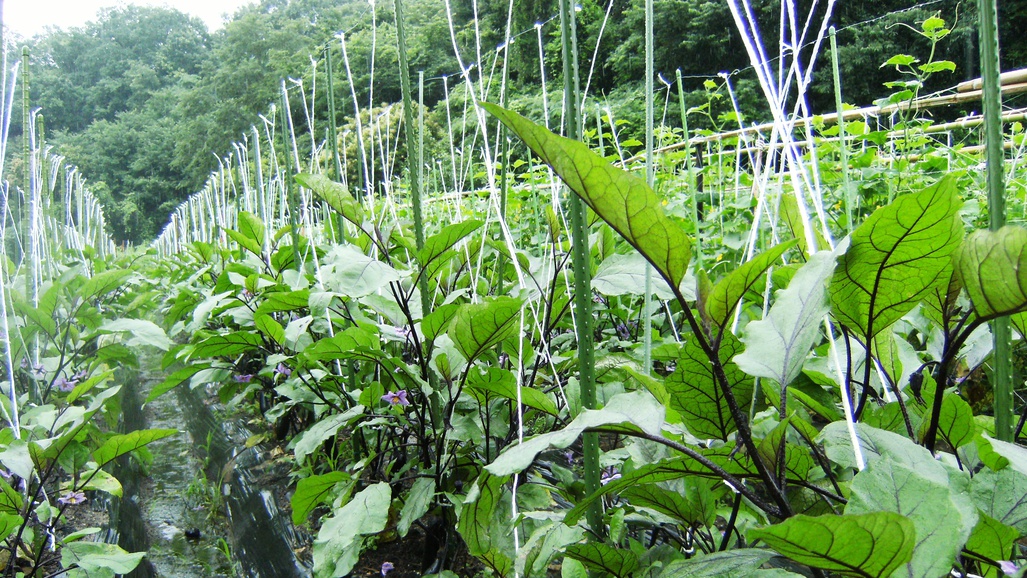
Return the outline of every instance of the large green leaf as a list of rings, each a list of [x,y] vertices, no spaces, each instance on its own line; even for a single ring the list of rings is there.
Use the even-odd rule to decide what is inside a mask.
[[[971,497],[974,503],[982,512],[1004,524],[1015,528],[1023,535],[1027,535],[1027,476],[1011,468],[1005,468],[997,471],[985,469],[977,473],[971,481]]]
[[[472,370],[467,381],[467,391],[483,402],[486,396],[497,396],[514,401],[518,401],[518,389],[514,375],[510,372],[497,367],[489,367],[483,372]],[[523,405],[557,416],[559,411],[554,402],[538,390],[520,386],[520,400]]]
[[[726,440],[737,427],[732,417],[720,386],[715,378],[712,363],[694,338],[689,338],[682,349],[675,371],[666,379],[665,385],[670,397],[670,407],[680,414],[689,431],[697,437]],[[753,379],[742,371],[736,364],[729,362],[723,365],[724,372],[737,400],[745,411],[752,398]],[[727,361],[742,351],[742,345],[733,334],[725,332],[719,352],[722,361]]]
[[[303,355],[306,359],[325,362],[340,359],[348,359],[356,357],[364,357],[366,350],[376,347],[379,343],[379,338],[375,333],[363,327],[350,327],[338,333],[333,337],[320,339],[312,346],[304,350]]]
[[[271,339],[276,343],[281,344],[285,343],[285,330],[274,318],[269,315],[257,312],[254,316],[254,327],[264,335]]]
[[[464,541],[470,554],[484,561],[499,576],[509,576],[514,567],[514,559],[507,547],[509,540],[500,528],[501,524],[499,517],[504,499],[503,485],[507,482],[507,476],[494,476],[485,470],[478,478],[467,495],[460,510],[457,529]]]
[[[630,550],[615,548],[599,542],[590,542],[583,544],[575,544],[567,547],[565,551],[566,555],[583,563],[588,567],[605,574],[609,574],[618,578],[628,578],[639,566],[638,556]]]
[[[173,343],[162,328],[150,321],[139,319],[130,319],[124,318],[106,322],[100,328],[100,332],[107,333],[121,334],[124,344],[130,347],[152,346],[165,351],[169,350]]]
[[[173,429],[150,429],[146,430],[139,430],[125,434],[112,436],[93,452],[93,459],[101,468],[118,457],[148,444],[156,440],[181,433],[177,430]]]
[[[766,270],[771,266],[790,248],[796,244],[795,239],[779,244],[744,263],[715,285],[706,302],[706,306],[709,317],[717,326],[722,327],[726,325],[734,311],[735,307],[742,298],[758,281]]]
[[[956,271],[973,304],[979,317],[988,318],[1011,314],[1023,310],[1027,305],[1027,230],[1017,226],[1005,226],[997,231],[981,230],[974,231],[966,238],[957,254]]]
[[[981,514],[978,523],[974,528],[965,546],[967,551],[991,561],[1012,560],[1015,555],[1014,546],[1020,534],[1017,530],[985,514]],[[991,578],[998,577],[998,569],[984,563],[984,576]]]
[[[78,296],[84,301],[88,301],[96,297],[99,297],[122,287],[125,282],[135,274],[131,269],[115,269],[99,273],[86,280],[78,291]]]
[[[337,434],[338,430],[347,425],[350,421],[363,415],[365,408],[361,405],[357,405],[341,413],[323,418],[294,438],[290,445],[294,452],[297,464],[302,465],[306,456],[321,447],[324,442]]]
[[[327,177],[321,174],[300,173],[294,176],[297,183],[310,190],[317,196],[328,203],[334,210],[359,228],[361,228],[364,220],[364,214],[358,200],[340,183],[332,181]]]
[[[485,468],[495,475],[510,475],[526,469],[539,453],[551,447],[559,449],[565,448],[574,442],[586,429],[595,428],[621,429],[623,431],[643,431],[656,436],[661,432],[664,419],[664,406],[657,401],[647,392],[633,392],[618,395],[611,398],[605,407],[599,410],[584,410],[572,422],[562,429],[534,437],[521,443],[509,447],[491,464]]]
[[[147,396],[146,401],[147,403],[157,398],[193,377],[197,373],[209,368],[209,364],[201,363],[199,364],[192,364],[184,368],[180,369],[169,375],[159,384],[155,385]]]
[[[351,245],[340,245],[332,248],[323,263],[322,271],[325,276],[325,283],[333,292],[353,298],[359,298],[374,294],[383,289],[390,283],[402,279],[404,275],[386,263],[367,256]]]
[[[674,562],[668,565],[664,571],[659,574],[660,578],[751,578],[759,567],[776,555],[772,551],[765,549],[746,548],[726,551]]]
[[[874,512],[862,515],[827,515],[816,517],[799,515],[772,526],[752,531],[749,536],[761,539],[779,553],[799,563],[831,571],[843,575],[870,578],[883,578],[891,576],[897,569],[911,560],[916,539],[914,524],[906,517],[890,512]]]
[[[439,232],[427,238],[418,256],[422,269],[428,267],[433,261],[466,237],[481,227],[484,223],[478,220],[465,220],[445,227]]]
[[[643,180],[611,165],[582,143],[555,135],[518,114],[489,103],[482,103],[482,107],[499,119],[523,140],[530,150],[552,167],[565,183],[577,194],[605,221],[650,261],[673,287],[678,287],[686,273],[691,254],[691,241],[681,227],[664,212],[661,200]]]
[[[9,513],[0,513],[0,540],[5,540],[9,535],[15,531],[24,523],[24,519],[20,515]]]
[[[438,336],[444,332],[460,308],[460,304],[450,303],[439,306],[421,320],[420,327],[426,343],[432,343]]]
[[[711,525],[716,513],[705,501],[703,491],[708,494],[708,488],[700,483],[693,486],[686,483],[689,491],[681,492],[669,490],[654,484],[640,484],[627,487],[620,493],[621,497],[628,500],[633,506],[648,508],[654,510],[681,521],[683,525],[690,527],[695,525],[706,526]]]
[[[257,256],[261,255],[264,242],[266,229],[262,220],[254,214],[244,211],[240,211],[238,218],[238,231],[226,230],[226,233],[235,240],[242,246]]]
[[[436,488],[435,479],[422,477],[415,480],[406,495],[406,499],[400,512],[400,518],[397,525],[397,529],[401,537],[406,536],[414,522],[421,518],[428,510],[434,497]]]
[[[314,508],[332,498],[333,491],[339,483],[352,480],[347,472],[333,471],[322,475],[315,475],[300,479],[297,483],[295,491],[290,500],[292,508],[292,520],[295,525],[303,524]]]
[[[941,480],[922,466],[918,467],[888,459],[880,459],[872,462],[853,478],[850,497],[845,509],[845,514],[866,514],[878,512],[891,512],[905,516],[911,520],[916,530],[916,542],[912,558],[899,573],[912,578],[934,578],[947,575],[978,520],[977,509],[966,494],[966,480],[958,477]]]
[[[194,345],[189,357],[190,359],[220,357],[233,357],[254,350],[263,342],[258,333],[249,331],[238,331],[223,335],[215,335],[205,339]]]
[[[743,340],[746,345],[745,351],[732,359],[748,375],[773,379],[786,387],[799,375],[810,350],[820,336],[819,328],[824,317],[828,313],[827,296],[827,283],[835,269],[836,253],[829,251],[820,251],[813,255],[805,265],[797,271],[786,289],[778,291],[772,307],[764,319],[751,322],[746,326]]]
[[[495,346],[512,334],[517,324],[522,305],[519,299],[508,297],[496,297],[480,303],[463,305],[455,315],[447,333],[465,359],[471,362],[485,351]]]
[[[721,481],[721,476],[696,459],[689,456],[678,456],[642,466],[604,485],[597,491],[578,501],[574,508],[568,511],[563,522],[567,524],[576,524],[589,506],[606,495],[623,491],[639,485],[699,477]],[[701,451],[702,456],[728,473],[740,478],[757,477],[755,469],[737,459],[730,447],[721,447]]]
[[[600,263],[591,281],[593,290],[605,296],[644,295],[646,269],[650,266],[644,257],[636,252],[626,254],[612,254]],[[663,278],[654,278],[652,282],[653,295],[665,300],[671,300],[676,297]],[[686,289],[683,285],[682,292],[687,297],[695,291],[691,288]]]
[[[955,393],[946,393],[943,397],[937,433],[951,448],[958,448],[970,443],[974,440],[976,429],[972,410],[968,403]],[[924,419],[920,425],[920,436],[923,437],[930,425],[930,419]]]
[[[303,309],[308,307],[310,299],[310,292],[306,289],[292,291],[280,291],[265,293],[262,301],[256,310],[255,314],[267,314],[284,311],[293,311]]]
[[[954,178],[947,176],[934,185],[918,193],[902,196],[891,204],[876,211],[851,235],[851,243],[835,271],[829,290],[834,315],[843,323],[858,333],[865,342],[903,316],[940,285],[947,285],[952,272],[952,254],[959,245],[963,231],[962,224],[957,213],[960,206]]]
[[[363,544],[363,536],[376,534],[384,530],[388,520],[391,501],[391,489],[388,483],[381,482],[366,488],[355,496],[332,516],[324,519],[313,545],[314,571],[317,576],[346,576],[357,563]]]
[[[61,550],[61,563],[63,567],[68,568],[76,566],[85,572],[85,576],[92,577],[110,576],[127,574],[136,568],[144,556],[145,552],[129,553],[115,544],[110,544],[81,540],[65,544]]]

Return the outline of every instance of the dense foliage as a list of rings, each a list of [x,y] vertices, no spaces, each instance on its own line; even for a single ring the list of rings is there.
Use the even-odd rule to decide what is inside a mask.
[[[307,87],[327,87],[324,47],[332,47],[338,127],[352,117],[351,90],[336,34],[345,31],[354,94],[361,109],[400,101],[392,3],[264,0],[239,10],[221,30],[211,33],[199,22],[171,8],[114,7],[80,28],[54,30],[26,42],[32,53],[32,100],[47,118],[50,140],[92,181],[95,192],[104,199],[116,238],[140,243],[155,236],[173,207],[200,188],[217,165],[215,155],[227,154],[250,130],[257,117],[280,99],[281,78],[301,79]],[[938,10],[955,23],[951,40],[938,47],[938,57],[959,63],[959,73],[926,87],[929,91],[976,74],[975,8],[970,4],[945,0],[906,12],[907,2],[842,2],[836,8],[834,23],[838,29],[846,101],[868,103],[886,93],[882,83],[896,79],[883,62],[894,53],[924,53],[927,42],[904,27]],[[679,69],[700,101],[703,80],[723,71],[738,71],[736,93],[745,114],[755,119],[765,116],[744,49],[734,27],[725,2],[657,2],[655,69],[670,81]],[[585,0],[577,16],[582,76],[591,78],[590,93],[604,95],[622,118],[632,122],[629,135],[640,138],[639,92],[643,70],[642,0],[607,3]],[[549,87],[560,86],[560,49],[555,0],[513,2],[510,98],[537,102],[542,76],[534,26],[540,23]],[[432,107],[447,97],[439,77],[451,75],[450,90],[460,84],[444,2],[419,0],[408,3],[410,69],[426,72],[426,103]],[[490,72],[495,47],[502,45],[509,4],[495,0],[473,3],[465,0],[451,3],[458,42],[466,54],[482,54],[474,74]],[[1021,66],[1025,39],[1015,32],[1023,10],[1019,2],[1002,2],[1004,67]],[[829,67],[821,65],[812,91],[814,111],[833,111]],[[324,128],[328,113],[322,98],[310,113],[312,121]],[[779,11],[776,1],[759,8],[769,30]],[[308,125],[303,112],[293,109],[298,127]],[[19,135],[20,116],[14,117],[12,132]],[[433,115],[439,125],[445,122],[441,109]],[[481,34],[481,53],[476,49],[475,30]]]

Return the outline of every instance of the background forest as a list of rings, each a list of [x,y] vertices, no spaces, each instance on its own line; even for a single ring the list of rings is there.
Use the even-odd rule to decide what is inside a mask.
[[[353,94],[363,108],[379,108],[400,101],[393,5],[355,0],[262,0],[238,11],[223,28],[211,34],[202,21],[173,9],[129,6],[113,8],[79,28],[53,31],[24,41],[31,54],[31,102],[43,109],[47,141],[82,173],[105,206],[117,241],[144,242],[154,237],[180,202],[201,188],[224,154],[249,131],[254,120],[279,98],[282,77],[320,91],[326,86],[325,45],[332,47],[338,127],[352,126]],[[896,80],[895,69],[880,65],[895,53],[926,54],[931,48],[927,39],[904,27],[939,12],[952,25],[953,33],[939,45],[937,57],[957,62],[956,73],[934,75],[924,92],[977,76],[976,3],[953,0],[921,1],[840,1],[834,10],[845,101],[863,106],[889,94],[883,83]],[[679,70],[694,106],[709,101],[707,79],[724,85],[718,73],[729,72],[734,94],[747,121],[766,120],[754,77],[725,3],[707,0],[674,0],[655,3],[655,70],[671,83]],[[591,94],[602,95],[625,123],[620,130],[626,141],[642,138],[643,0],[581,0],[577,17],[582,76]],[[462,87],[447,25],[447,5],[451,10],[465,54],[475,54],[475,27],[483,38],[481,60],[487,64],[472,71],[489,73],[488,64],[503,38],[509,3],[496,0],[413,0],[407,5],[411,70],[424,71],[429,130],[441,131],[447,120],[437,104],[447,95],[458,98]],[[558,102],[561,71],[556,0],[526,0],[513,3],[509,100],[515,108],[542,111],[541,51],[551,102]],[[1000,2],[1002,70],[1022,67],[1027,58],[1027,2],[1018,0]],[[833,111],[830,66],[818,66],[811,105],[814,112]],[[726,105],[688,119],[693,129],[733,128],[737,122]],[[779,16],[779,2],[765,2],[759,10],[771,30]],[[354,86],[348,86],[338,33],[344,33]],[[305,111],[292,109],[298,134],[307,134]],[[328,118],[326,99],[321,98],[322,109],[309,111],[316,124]],[[10,132],[16,144],[21,134],[20,115],[14,119]],[[680,114],[671,106],[666,123],[678,126]],[[10,175],[19,175],[19,160],[10,158]],[[7,149],[15,156],[21,145]]]

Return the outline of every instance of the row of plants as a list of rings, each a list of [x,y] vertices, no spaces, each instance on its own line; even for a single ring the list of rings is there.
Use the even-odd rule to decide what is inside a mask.
[[[42,117],[24,99],[22,112],[30,133],[19,159],[26,179],[17,185],[3,180],[3,215],[0,219],[0,364],[2,373],[0,411],[0,529],[0,576],[112,576],[133,571],[146,553],[129,552],[105,540],[103,505],[109,496],[120,497],[123,488],[107,467],[124,458],[148,461],[147,443],[179,432],[170,429],[121,432],[121,389],[131,374],[123,369],[139,365],[138,348],[144,345],[167,349],[170,344],[164,331],[146,318],[152,313],[156,292],[146,292],[142,276],[129,257],[117,252],[107,230],[103,209],[73,167],[62,167],[63,161],[45,142]],[[8,83],[0,84],[0,100],[4,101],[0,121],[6,127],[13,112],[16,83],[29,81],[16,65]],[[7,130],[0,139],[0,156],[5,155]],[[0,178],[6,177],[0,163]]]

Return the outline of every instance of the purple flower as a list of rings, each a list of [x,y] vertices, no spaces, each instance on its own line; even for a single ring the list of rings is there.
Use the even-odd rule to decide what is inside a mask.
[[[389,392],[381,397],[382,400],[390,404],[390,406],[409,406],[410,404],[407,398],[407,390],[400,390],[397,392]]]
[[[1019,569],[1016,564],[1010,561],[999,561],[998,563],[1001,570],[1006,576],[1015,576]]]
[[[253,374],[237,374],[233,376],[234,381],[238,383],[250,383],[255,375]]]
[[[390,562],[387,561],[382,563],[381,570],[381,574],[384,578],[388,572],[392,571],[396,567]]]
[[[274,374],[281,377],[286,378],[290,377],[292,372],[291,368],[283,363],[278,363],[274,370]]]
[[[601,475],[601,485],[605,485],[610,482],[621,478],[621,474],[615,466],[611,466],[605,469],[604,469]]]
[[[73,390],[78,383],[78,379],[73,379],[69,380],[63,376],[59,376],[53,383],[58,387],[60,391],[69,392]]]
[[[85,502],[87,499],[83,491],[74,491],[63,495],[56,501],[63,505],[77,505]]]
[[[46,372],[44,366],[40,363],[35,363],[32,368],[33,375],[39,378],[45,377]]]
[[[82,369],[80,370],[74,374],[73,379],[76,380],[80,380],[84,379],[89,376],[88,375],[88,369]]]
[[[24,369],[28,369],[29,365],[27,358],[23,357],[20,362],[20,368],[24,370]]]
[[[241,298],[244,300],[248,300],[252,298],[253,297],[253,293],[247,289],[243,289],[241,293]]]

